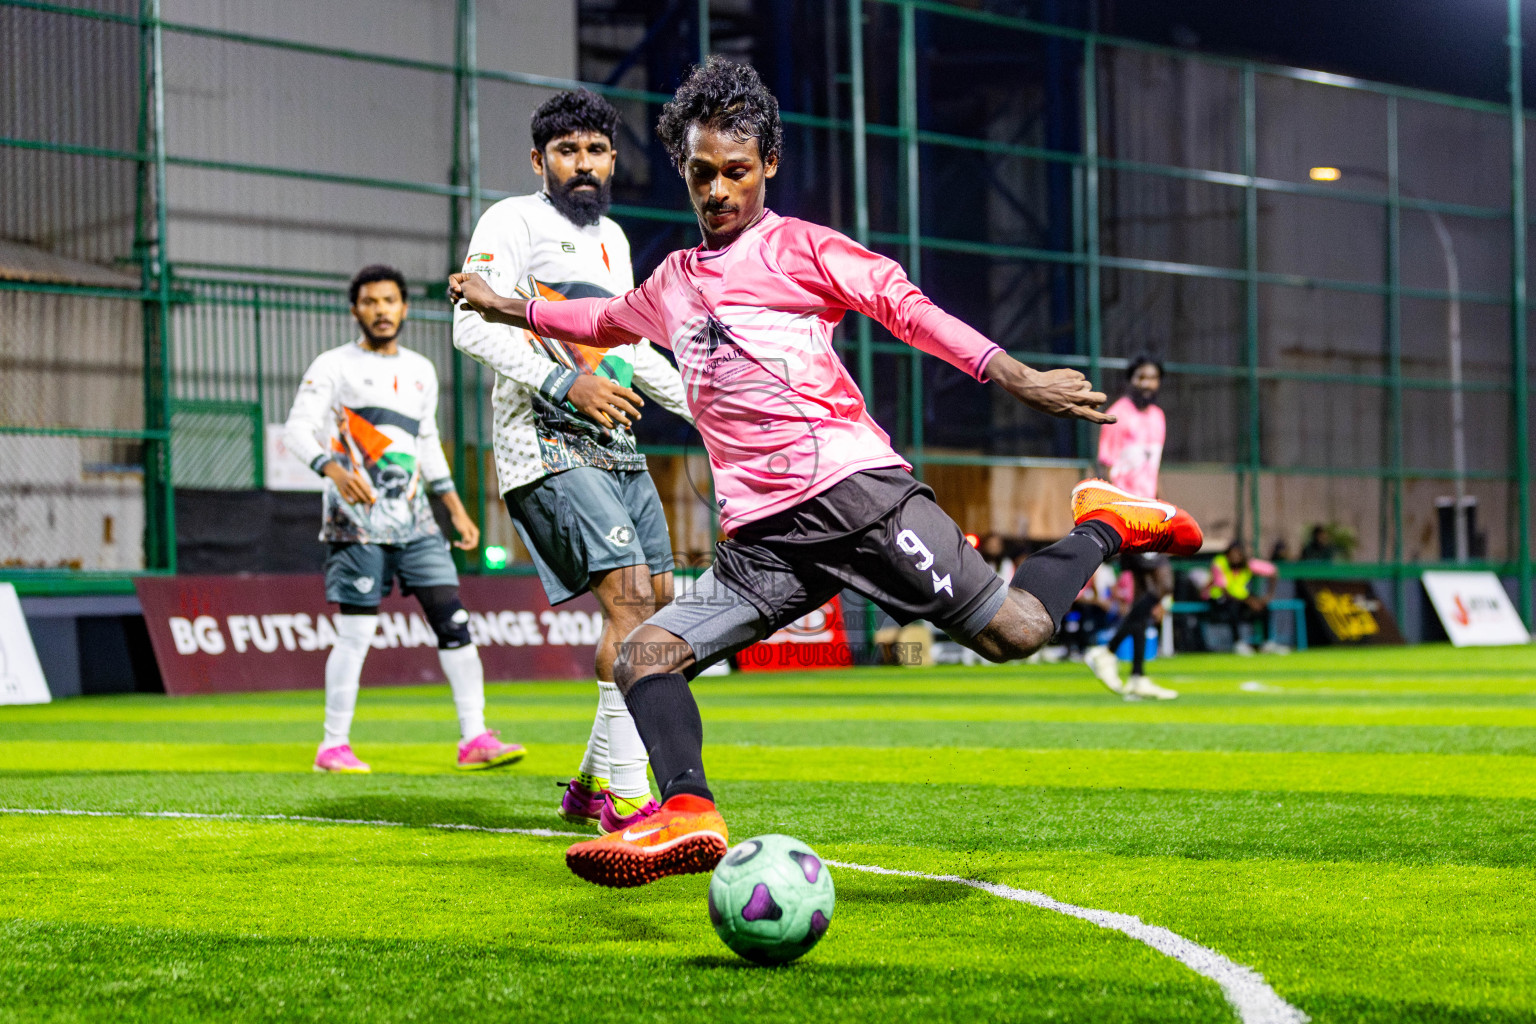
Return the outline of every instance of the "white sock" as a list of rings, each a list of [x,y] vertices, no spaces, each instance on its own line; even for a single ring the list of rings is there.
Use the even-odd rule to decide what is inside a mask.
[[[616,685],[611,683],[599,683],[599,714],[606,720],[611,791],[615,796],[643,803],[652,798],[647,776],[648,758],[645,746],[629,713],[623,696]]]
[[[471,645],[452,649],[439,649],[439,661],[451,687],[461,730],[461,740],[468,740],[486,732],[483,666],[475,646]]]
[[[599,703],[595,714],[586,749],[580,768],[580,773],[601,781],[605,786],[610,778],[610,762],[607,721],[602,701],[602,696],[605,687],[617,690],[616,684],[598,681]]]
[[[336,641],[327,659],[325,675],[326,701],[322,750],[348,744],[350,727],[354,715],[360,684],[360,674],[378,622],[378,615],[339,615]]]

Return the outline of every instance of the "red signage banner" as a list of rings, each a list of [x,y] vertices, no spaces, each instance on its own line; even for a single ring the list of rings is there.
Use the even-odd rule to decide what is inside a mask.
[[[325,602],[322,575],[274,575],[145,577],[134,581],[167,694],[177,695],[323,688],[325,660],[335,640],[336,608]],[[470,615],[470,631],[479,648],[487,680],[590,679],[603,622],[596,599],[589,593],[552,610],[535,577],[467,576],[461,579],[461,598]],[[400,685],[443,682],[435,637],[416,601],[394,594],[381,603],[379,627],[361,677],[363,685]]]
[[[787,671],[847,667],[853,664],[852,651],[848,643],[841,599],[838,595],[818,609],[798,619],[759,643],[743,650],[735,658],[742,671]]]

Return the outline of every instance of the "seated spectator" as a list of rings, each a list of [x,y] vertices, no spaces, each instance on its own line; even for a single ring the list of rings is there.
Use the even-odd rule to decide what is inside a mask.
[[[1300,561],[1317,561],[1332,562],[1336,554],[1336,550],[1331,542],[1327,528],[1321,524],[1316,524],[1312,529],[1309,541],[1303,548],[1300,555]]]
[[[1245,546],[1235,540],[1225,552],[1216,556],[1211,563],[1211,578],[1206,597],[1210,603],[1212,621],[1228,623],[1233,628],[1234,654],[1253,655],[1252,637],[1254,624],[1266,624],[1270,596],[1257,590],[1255,577],[1274,578],[1278,570],[1273,563],[1248,557]],[[1272,642],[1265,642],[1265,651],[1278,651],[1280,647]]]

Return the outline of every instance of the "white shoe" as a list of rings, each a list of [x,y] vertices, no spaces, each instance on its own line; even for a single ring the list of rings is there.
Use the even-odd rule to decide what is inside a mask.
[[[1234,643],[1232,650],[1234,654],[1244,657],[1251,656],[1256,652],[1250,643],[1241,640]]]
[[[1291,647],[1274,641],[1266,641],[1259,649],[1260,653],[1269,654],[1285,655],[1291,653]]]
[[[1123,694],[1124,690],[1119,675],[1119,660],[1105,645],[1097,645],[1087,649],[1084,653],[1084,663],[1100,682],[1115,694]]]
[[[1122,691],[1126,700],[1170,700],[1175,699],[1179,696],[1177,692],[1157,685],[1149,678],[1143,675],[1132,675],[1126,682]]]

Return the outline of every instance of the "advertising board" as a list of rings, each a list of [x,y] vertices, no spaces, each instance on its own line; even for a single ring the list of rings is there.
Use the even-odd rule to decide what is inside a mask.
[[[321,575],[264,575],[145,577],[135,581],[157,662],[169,695],[323,688],[326,657],[335,640],[336,607],[326,604]],[[461,579],[461,595],[488,680],[591,679],[595,649],[604,624],[595,598],[588,594],[552,610],[536,577],[468,576]],[[415,599],[400,598],[398,592],[383,601],[373,650],[363,669],[363,686],[443,682],[435,638]]]
[[[1531,638],[1498,577],[1492,572],[1429,571],[1422,574],[1424,587],[1453,646],[1491,646],[1529,643]]]

